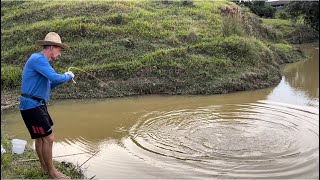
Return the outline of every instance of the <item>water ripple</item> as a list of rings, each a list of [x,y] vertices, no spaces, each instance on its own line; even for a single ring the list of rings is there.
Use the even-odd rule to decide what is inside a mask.
[[[256,103],[242,104],[232,104],[221,106],[214,106],[202,107],[195,109],[184,109],[165,112],[155,112],[149,113],[141,117],[140,121],[130,129],[130,139],[133,144],[126,147],[130,153],[134,154],[148,162],[152,162],[156,158],[159,163],[164,162],[167,168],[179,170],[191,168],[195,176],[227,178],[319,178],[319,117],[318,108],[311,106],[299,106],[267,101],[260,101]]]
[[[75,149],[79,150],[81,152],[87,152],[92,154],[92,153],[96,152],[97,148],[95,144],[91,141],[85,138],[80,136],[81,137],[75,138],[71,138],[69,139],[67,138],[62,142],[59,144],[66,146],[72,146],[74,150]]]

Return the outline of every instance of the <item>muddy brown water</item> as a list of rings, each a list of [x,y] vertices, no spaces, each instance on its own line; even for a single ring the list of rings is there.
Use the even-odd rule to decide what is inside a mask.
[[[56,158],[56,160],[67,161],[80,165],[90,158],[84,165],[86,176],[104,179],[118,178],[123,179],[144,179],[148,178],[175,179],[191,178],[196,179],[230,179],[239,178],[254,179],[265,178],[276,179],[298,178],[319,179],[319,47],[318,42],[299,46],[311,57],[307,60],[283,66],[283,76],[281,81],[277,86],[265,89],[220,95],[200,96],[167,96],[155,95],[113,99],[71,100],[53,101],[49,108],[50,112],[55,124],[53,129],[56,140],[53,151],[53,156],[74,155]],[[4,130],[15,138],[26,139],[29,143],[34,145],[22,121],[19,111],[11,110],[1,114],[1,118],[5,121]]]

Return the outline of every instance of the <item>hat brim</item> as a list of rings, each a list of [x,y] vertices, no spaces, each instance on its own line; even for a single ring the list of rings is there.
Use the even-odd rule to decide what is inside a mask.
[[[71,48],[67,45],[62,43],[58,43],[50,41],[38,40],[34,42],[36,43],[36,44],[40,46],[49,45],[59,46],[60,47],[64,49],[69,49]]]

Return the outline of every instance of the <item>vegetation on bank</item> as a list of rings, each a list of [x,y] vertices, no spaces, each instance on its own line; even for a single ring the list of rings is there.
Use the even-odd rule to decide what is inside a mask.
[[[40,51],[41,47],[35,46],[34,41],[41,39],[50,31],[54,31],[61,35],[63,41],[71,46],[71,50],[62,53],[62,57],[51,65],[60,73],[64,73],[70,67],[77,67],[71,70],[76,74],[76,84],[65,84],[53,91],[53,98],[80,98],[111,97],[159,93],[168,94],[206,94],[223,93],[268,87],[280,82],[281,76],[279,64],[294,62],[303,58],[302,53],[285,41],[298,28],[289,21],[260,19],[246,8],[242,8],[231,2],[223,1],[208,2],[202,1],[75,1],[1,1],[1,92],[20,92],[22,67],[32,53]],[[40,170],[39,162],[35,161],[20,163],[20,159],[35,158],[35,152],[28,149],[24,154],[11,156],[9,138],[0,140],[9,153],[1,156],[1,178],[48,178]],[[74,165],[55,162],[61,171],[73,178],[84,178]]]
[[[295,1],[291,2],[286,6],[285,10],[291,20],[296,21],[299,19],[302,19],[303,23],[316,30],[319,31],[319,1],[304,1],[300,2]]]
[[[317,31],[319,31],[319,1],[295,1],[287,2],[289,1],[282,2],[250,1],[234,1],[239,5],[248,7],[250,10],[252,12],[260,17],[269,18],[276,18],[289,20],[293,22],[299,22],[308,27]],[[278,8],[272,7],[271,4],[277,5],[278,3]],[[283,7],[279,7],[279,5],[282,6]]]
[[[5,148],[6,152],[5,154],[1,154],[1,178],[6,179],[47,179],[49,178],[48,174],[43,172],[40,167],[40,162],[32,159],[37,159],[35,152],[36,151],[32,149],[31,145],[27,144],[25,151],[21,154],[16,154],[12,155],[12,151],[11,138],[6,135],[1,130],[1,145]],[[71,163],[54,161],[56,168],[68,176],[72,179],[81,179],[85,178],[82,171],[79,167],[74,165]]]
[[[261,19],[263,25],[271,29],[275,33],[277,37],[286,41],[293,44],[309,43],[319,39],[319,32],[312,29],[312,28],[305,25],[301,21],[293,22],[289,20],[285,19]]]
[[[277,10],[277,9],[273,7],[270,5],[266,4],[266,1],[236,1],[237,4],[245,6],[249,8],[251,12],[252,12],[257,15],[261,17],[270,18],[274,18],[275,14]]]
[[[64,1],[26,1],[22,2],[8,1],[1,1],[1,35],[2,39],[1,50],[1,87],[5,89],[17,89],[20,85],[22,68],[31,53],[42,50],[34,44],[34,40],[42,39],[49,31],[54,31],[60,34],[63,42],[68,43],[71,47],[71,51],[63,52],[61,59],[52,64],[58,73],[62,73],[72,66],[82,70],[72,69],[76,74],[77,85],[64,85],[53,93],[54,98],[108,97],[155,93],[176,94],[207,94],[222,93],[266,87],[278,83],[281,77],[279,65],[284,62],[293,62],[302,58],[301,53],[286,43],[275,29],[266,25],[246,8],[242,8],[231,2],[224,1],[214,2],[196,1],[192,2],[178,1],[121,1],[117,2],[95,1]],[[98,80],[87,74],[93,74]],[[287,48],[274,49],[279,46]]]

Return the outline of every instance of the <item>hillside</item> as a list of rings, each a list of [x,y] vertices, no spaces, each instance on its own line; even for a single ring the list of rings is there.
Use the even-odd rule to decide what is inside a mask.
[[[300,51],[294,48],[281,39],[273,29],[263,24],[261,20],[247,10],[238,6],[231,2],[223,1],[210,2],[206,1],[121,1],[115,2],[101,1],[1,1],[1,84],[2,92],[19,91],[21,73],[24,64],[31,54],[42,49],[34,44],[35,40],[43,39],[48,32],[54,31],[61,35],[62,41],[71,46],[71,50],[63,52],[62,57],[51,65],[60,73],[64,73],[70,66],[82,69],[71,69],[76,75],[77,84],[66,84],[53,91],[53,98],[111,97],[147,94],[209,94],[224,93],[268,87],[280,82],[281,74],[279,64],[298,61],[303,57]],[[95,79],[86,73],[94,75]]]

